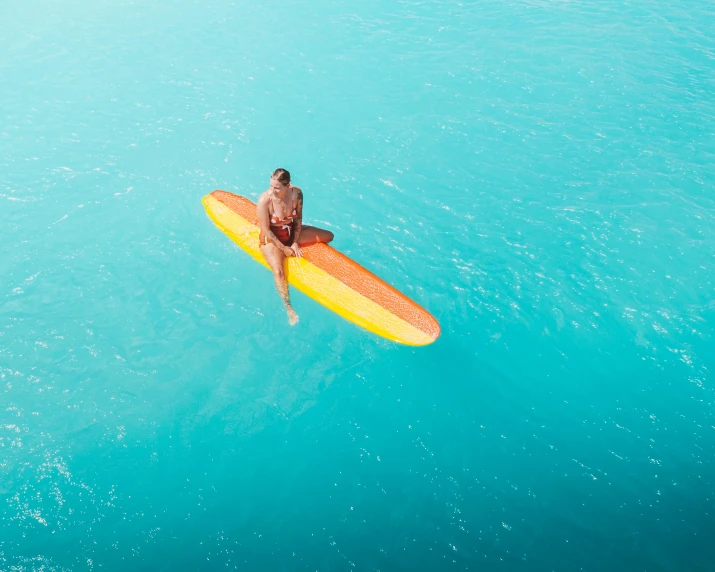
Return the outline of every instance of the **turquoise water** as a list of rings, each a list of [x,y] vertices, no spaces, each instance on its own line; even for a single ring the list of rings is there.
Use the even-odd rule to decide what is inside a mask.
[[[287,2],[5,0],[0,12],[0,570],[610,570],[657,571],[711,570],[715,551],[715,352],[713,348],[715,225],[715,8],[694,0],[453,2],[292,0]],[[442,337],[428,348],[407,348],[374,337],[294,291],[300,325],[290,329],[270,277],[207,219],[200,198],[217,187],[256,198],[278,166],[288,168],[306,194],[306,220],[335,231],[335,245],[428,308],[442,324]]]

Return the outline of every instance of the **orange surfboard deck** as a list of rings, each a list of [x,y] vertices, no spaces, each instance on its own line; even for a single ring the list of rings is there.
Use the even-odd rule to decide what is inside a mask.
[[[286,259],[286,276],[289,284],[349,321],[387,339],[407,345],[422,346],[433,342],[440,336],[440,326],[432,315],[412,300],[330,245],[320,243],[302,247],[304,256],[300,258],[292,257]],[[265,267],[269,268],[259,249],[259,228],[257,222],[256,205],[247,198],[217,189],[202,199],[208,215],[220,229],[251,256]]]

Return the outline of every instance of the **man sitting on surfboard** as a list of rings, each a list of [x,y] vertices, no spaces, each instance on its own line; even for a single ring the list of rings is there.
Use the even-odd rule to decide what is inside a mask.
[[[260,197],[257,203],[257,211],[259,226],[261,231],[259,239],[260,249],[266,261],[273,271],[277,289],[286,307],[290,325],[296,325],[298,316],[290,304],[289,292],[284,270],[285,257],[302,256],[301,246],[319,242],[328,243],[334,239],[333,232],[302,224],[303,194],[300,188],[290,184],[290,174],[287,170],[279,168],[274,171],[270,180],[270,187]]]

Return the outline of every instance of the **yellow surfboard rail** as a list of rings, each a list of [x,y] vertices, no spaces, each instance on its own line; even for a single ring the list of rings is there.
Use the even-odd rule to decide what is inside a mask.
[[[426,310],[364,268],[329,245],[316,244],[303,247],[304,257],[287,257],[285,268],[287,283],[347,320],[373,333],[395,342],[415,346],[423,346],[433,343],[440,335],[439,323]],[[259,232],[254,203],[244,197],[218,190],[202,198],[205,210],[213,222],[239,246],[263,266],[270,269],[259,249]]]

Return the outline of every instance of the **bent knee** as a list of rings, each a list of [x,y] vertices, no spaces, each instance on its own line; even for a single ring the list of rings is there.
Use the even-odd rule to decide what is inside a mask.
[[[283,269],[281,268],[274,268],[273,271],[274,276],[277,280],[281,280],[281,281],[285,280],[285,274]]]
[[[324,240],[326,243],[331,242],[334,238],[334,233],[330,231],[325,231]]]

